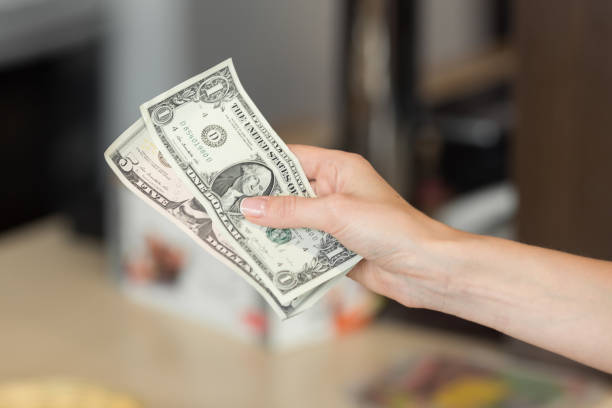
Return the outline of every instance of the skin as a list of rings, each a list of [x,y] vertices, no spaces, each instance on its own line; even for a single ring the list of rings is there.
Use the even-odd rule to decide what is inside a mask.
[[[471,234],[453,229],[430,218],[413,208],[382,178],[364,158],[355,154],[307,146],[293,145],[289,148],[296,154],[315,191],[318,198],[284,197],[255,197],[244,200],[241,209],[246,218],[253,223],[278,228],[313,228],[329,232],[348,248],[363,256],[362,261],[348,275],[371,290],[410,307],[431,309],[458,316],[493,328],[512,336],[607,372],[612,372],[612,262],[591,259],[496,238]]]

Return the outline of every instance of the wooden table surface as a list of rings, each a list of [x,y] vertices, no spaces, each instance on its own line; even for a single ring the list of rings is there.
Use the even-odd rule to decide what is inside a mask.
[[[358,333],[293,351],[276,353],[239,342],[198,325],[133,303],[123,296],[109,277],[104,251],[100,244],[72,235],[61,218],[51,218],[0,236],[0,381],[59,376],[79,378],[133,395],[147,407],[286,407],[347,407],[356,405],[352,390],[392,363],[429,351],[458,352],[489,359],[505,359],[487,344],[419,329],[377,324]]]

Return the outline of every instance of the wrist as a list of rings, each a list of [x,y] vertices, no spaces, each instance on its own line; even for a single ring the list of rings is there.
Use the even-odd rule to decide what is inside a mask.
[[[490,257],[489,251],[496,245],[490,242],[493,238],[457,230],[421,214],[417,217],[411,216],[418,225],[412,225],[412,233],[419,236],[417,245],[408,251],[409,266],[406,270],[407,274],[414,278],[423,294],[420,296],[419,307],[435,310],[464,317],[466,311],[474,306],[479,297],[485,296],[495,288],[489,287],[495,283],[489,278],[497,266],[487,264]]]
[[[400,221],[399,225],[404,225],[402,236],[409,237],[403,243],[401,253],[401,260],[391,268],[394,277],[386,286],[391,289],[385,295],[393,298],[406,306],[430,309],[453,314],[451,301],[456,302],[458,295],[465,292],[463,285],[465,278],[465,271],[470,270],[466,264],[470,262],[471,255],[467,252],[471,241],[477,236],[457,230],[430,218],[419,212],[413,210],[408,212],[405,223]]]
[[[529,289],[516,282],[517,277],[508,271],[507,264],[513,262],[513,243],[493,237],[478,235],[452,229],[449,233],[441,239],[432,242],[430,251],[435,262],[432,268],[432,273],[436,278],[438,296],[432,298],[427,308],[453,315],[504,331],[510,327],[510,310],[518,313],[524,305],[529,304]],[[520,286],[521,290],[515,290]]]
[[[458,307],[464,297],[468,296],[470,289],[468,276],[471,269],[470,264],[474,259],[474,249],[478,236],[451,228],[443,224],[439,224],[433,229],[437,232],[423,241],[422,246],[423,263],[422,268],[427,278],[427,285],[430,295],[425,300],[422,307],[429,309],[451,314],[457,314]]]

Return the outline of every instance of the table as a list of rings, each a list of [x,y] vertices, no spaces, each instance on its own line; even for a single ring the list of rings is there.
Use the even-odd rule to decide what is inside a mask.
[[[55,216],[0,236],[0,381],[55,376],[76,377],[133,395],[148,407],[193,407],[197,406],[232,407],[346,407],[355,406],[352,390],[391,363],[428,351],[460,352],[489,359],[506,359],[489,344],[433,331],[388,324],[376,324],[358,333],[333,341],[282,353],[274,353],[232,339],[198,325],[131,302],[122,295],[108,273],[105,250],[98,242],[73,235],[64,219]],[[612,406],[612,400],[603,406]]]

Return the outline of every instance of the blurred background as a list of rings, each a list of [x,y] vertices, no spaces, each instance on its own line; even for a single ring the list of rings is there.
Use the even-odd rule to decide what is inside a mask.
[[[448,394],[458,390],[437,382],[451,373],[482,373],[484,379],[467,396],[493,395],[503,399],[443,406],[544,406],[559,400],[578,407],[611,384],[611,377],[472,323],[435,312],[407,308],[376,297],[347,281],[301,318],[283,324],[271,315],[257,294],[119,184],[104,162],[103,150],[138,117],[140,103],[231,56],[250,97],[285,141],[361,152],[418,210],[458,228],[612,261],[612,191],[609,186],[612,146],[612,51],[612,3],[605,0],[516,1],[502,0],[259,0],[255,1],[139,0],[0,0],[0,107],[5,153],[0,163],[5,198],[0,203],[0,399],[46,392],[99,395],[137,406],[408,406],[412,398],[434,398],[432,390],[405,390],[408,377],[426,378]],[[522,387],[498,386],[511,371]]]

